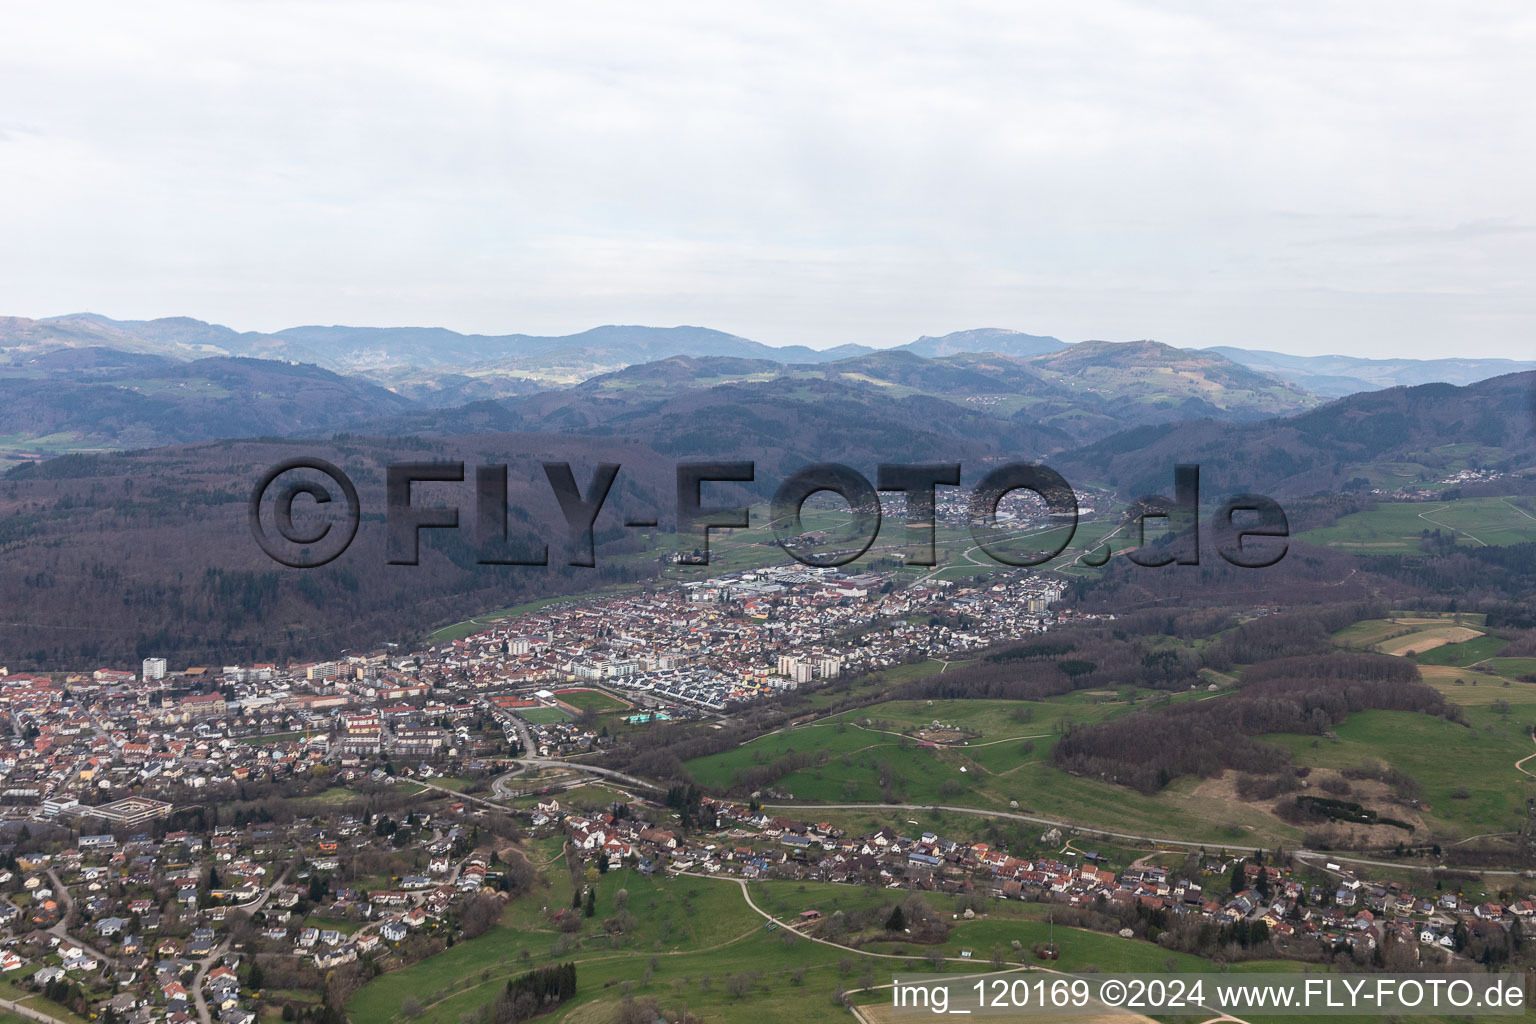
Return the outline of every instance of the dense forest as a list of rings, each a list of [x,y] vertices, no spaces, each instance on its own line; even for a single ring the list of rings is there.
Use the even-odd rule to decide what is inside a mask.
[[[674,465],[644,447],[549,437],[488,435],[470,438],[296,441],[223,441],[152,451],[70,456],[14,468],[0,478],[0,591],[9,596],[3,662],[10,670],[121,667],[156,654],[178,666],[319,657],[388,641],[411,643],[438,626],[534,598],[580,593],[649,577],[659,570],[666,549],[640,532],[622,525],[628,515],[654,514],[675,504]],[[362,512],[356,539],[341,557],[319,568],[295,569],[276,563],[255,544],[247,515],[250,493],[267,468],[300,452],[340,466],[356,484]],[[417,487],[416,504],[457,504],[461,528],[422,531],[419,565],[390,565],[386,548],[385,467],[393,461],[465,461],[467,482]],[[564,520],[539,461],[569,461],[583,486],[595,461],[615,461],[623,466],[596,525],[597,566],[584,569],[567,564]],[[549,566],[479,565],[473,467],[508,464],[509,540],[549,544]]]
[[[1355,712],[1374,709],[1409,711],[1462,721],[1461,708],[1448,703],[1438,691],[1418,681],[1417,666],[1404,659],[1378,655],[1337,654],[1321,656],[1290,657],[1249,667],[1237,692],[1219,699],[1174,704],[1076,728],[1060,740],[1052,754],[1053,762],[1069,772],[1103,778],[1150,794],[1181,775],[1214,776],[1232,768],[1259,774],[1278,772],[1290,766],[1287,752],[1253,738],[1272,733],[1322,734]]]

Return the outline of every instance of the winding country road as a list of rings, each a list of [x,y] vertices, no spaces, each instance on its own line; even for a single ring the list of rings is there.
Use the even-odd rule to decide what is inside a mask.
[[[883,809],[910,812],[937,811],[1008,819],[1072,830],[1108,838],[1190,849],[1205,849],[1216,848],[1249,853],[1260,852],[1271,848],[1250,846],[1221,842],[1184,840],[1126,833],[1031,815],[1010,812],[936,804],[865,804],[785,804],[763,805],[778,810],[814,811],[818,809],[863,810]],[[1299,848],[1291,851],[1294,856],[1305,858],[1325,858],[1330,861],[1403,870],[1433,871],[1432,866],[1345,856],[1333,852],[1323,853],[1305,848]],[[1469,867],[1464,869],[1482,874],[1521,877],[1521,871]]]
[[[1526,762],[1536,758],[1536,751],[1518,760],[1515,764],[1515,768],[1530,777],[1536,778],[1536,774],[1523,767]],[[1532,735],[1533,742],[1536,742],[1536,734]]]
[[[1215,840],[1192,840],[1119,832],[1095,826],[1015,812],[936,804],[833,803],[829,804],[764,804],[768,808],[809,813],[819,810],[894,810],[908,812],[937,811],[1014,820],[1101,836],[1107,838],[1193,850],[1217,848],[1248,853],[1265,851],[1270,847],[1245,845]],[[493,798],[505,799],[507,781],[531,766],[558,767],[591,773],[655,792],[665,788],[660,785],[615,771],[577,762],[546,759],[524,759],[525,767],[496,778],[493,783]],[[1433,871],[1434,866],[1348,856],[1299,848],[1292,851],[1300,857],[1325,858],[1330,861],[1403,870]],[[1505,869],[1469,866],[1464,869],[1494,876],[1521,877],[1523,872]],[[1528,776],[1536,777],[1522,765],[1536,756],[1532,754],[1515,765]],[[478,802],[493,803],[488,799],[468,797]]]
[[[804,939],[861,956],[910,963],[912,955],[877,953],[838,943],[801,932],[790,923],[779,919],[757,905],[751,896],[748,881],[738,878],[726,878],[690,872],[678,872],[677,874],[714,881],[729,881],[738,884],[748,907],[766,920]],[[1067,976],[1068,972],[1038,964],[1016,961],[1004,961],[1005,966],[991,971],[980,971],[972,975],[956,975],[949,981],[962,980],[969,977],[1026,971]],[[1213,1024],[1219,1021],[1228,1021],[1234,1024],[1248,1024],[1248,1022],[1208,1006],[1200,1007],[1214,1016],[1204,1023]],[[943,961],[974,965],[978,962],[973,958],[944,956]],[[849,1005],[849,1009],[858,1020],[867,1024],[867,1020],[857,1007]],[[878,989],[891,986],[873,986]]]
[[[492,794],[498,798],[506,799],[511,779],[533,767],[551,767],[581,771],[616,780],[643,789],[654,791],[665,790],[664,786],[613,770],[572,761],[538,758],[521,758],[521,767],[496,778],[492,784]]]

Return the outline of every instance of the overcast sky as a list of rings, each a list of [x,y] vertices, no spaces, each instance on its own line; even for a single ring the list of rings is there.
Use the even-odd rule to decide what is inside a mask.
[[[601,323],[702,324],[774,344],[894,344],[968,327],[1000,326],[1076,340],[1153,338],[1183,346],[1228,344],[1312,354],[1536,356],[1536,60],[1536,7],[1528,3],[1041,4],[929,2],[721,4],[620,3],[113,3],[6,4],[0,24],[0,315],[44,316],[89,310],[124,319],[183,314],[256,331],[307,323],[439,325],[470,332],[568,333]]]

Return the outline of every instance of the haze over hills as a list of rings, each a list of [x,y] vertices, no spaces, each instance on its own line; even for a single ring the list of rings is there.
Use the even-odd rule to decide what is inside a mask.
[[[1117,401],[1162,404],[1179,399],[1184,418],[1215,414],[1224,418],[1248,418],[1292,412],[1315,401],[1307,392],[1273,376],[1250,370],[1220,355],[1176,348],[1153,341],[1115,342],[1089,341],[1066,347],[1031,362],[1041,373],[1058,383],[1093,391]]]
[[[801,346],[770,346],[729,333],[702,327],[604,326],[565,336],[463,334],[442,328],[400,327],[299,326],[270,333],[237,331],[184,316],[133,322],[84,313],[42,319],[0,318],[0,357],[30,356],[56,348],[97,347],[184,360],[227,355],[310,363],[339,373],[363,375],[410,398],[440,406],[526,393],[541,387],[566,386],[624,367],[676,356],[764,359],[786,364],[833,362],[878,351],[903,351],[928,358],[990,352],[1027,360],[1064,353],[1085,344],[1102,347],[1106,342],[1069,343],[1053,337],[997,328],[965,330],[878,350],[857,344],[819,350]],[[1339,397],[1356,391],[1436,381],[1464,384],[1502,373],[1536,368],[1536,362],[1471,358],[1429,360],[1369,359],[1341,355],[1299,356],[1225,346],[1201,350],[1283,380],[1321,397]]]
[[[9,365],[0,364],[0,437],[14,450],[52,452],[99,448],[140,448],[216,438],[318,433],[342,429],[412,406],[409,400],[375,384],[310,365],[218,355],[184,362],[164,356],[94,348],[71,348],[15,358]]]
[[[9,320],[0,325],[0,380],[12,402],[0,417],[0,444],[14,456],[99,448],[145,447],[227,437],[308,434],[361,429],[446,433],[484,429],[619,433],[655,429],[664,437],[682,429],[666,417],[695,416],[723,401],[741,403],[713,442],[730,443],[733,423],[772,424],[794,450],[797,425],[817,422],[801,405],[822,400],[860,411],[843,426],[855,434],[878,422],[898,436],[921,398],[928,412],[1003,445],[1045,455],[1131,426],[1201,416],[1243,420],[1306,408],[1313,396],[1217,355],[1179,350],[1153,342],[1068,344],[1005,331],[964,332],[893,349],[817,352],[803,348],[776,349],[702,328],[597,328],[569,338],[466,338],[442,330],[299,328],[272,335],[242,334],[188,319],[122,323],[84,314],[50,321]],[[490,365],[446,366],[456,352],[477,358],[511,347],[523,353]],[[968,344],[1047,354],[1027,357],[962,351]],[[731,353],[630,360],[679,348]],[[291,360],[307,354],[341,369]],[[412,361],[404,368],[379,368],[399,357]],[[706,400],[698,390],[734,386]],[[918,353],[953,350],[954,355],[926,357]],[[768,444],[761,429],[752,444]]]
[[[690,386],[665,383],[688,373],[758,370],[761,363],[678,358],[621,371],[628,388],[611,379],[507,402],[482,402],[454,410],[412,409],[329,440],[221,440],[132,452],[76,455],[16,466],[0,479],[0,590],[28,595],[28,627],[12,644],[28,663],[143,655],[158,649],[201,660],[326,650],[492,607],[654,572],[660,552],[643,555],[640,535],[621,526],[628,512],[669,515],[672,464],[683,458],[752,459],[758,463],[759,495],[808,461],[841,461],[868,473],[881,461],[961,461],[966,488],[995,461],[1042,457],[1076,485],[1109,488],[1123,498],[1169,491],[1174,463],[1199,463],[1207,511],[1224,495],[1251,489],[1283,499],[1366,488],[1474,464],[1505,471],[1498,494],[1536,490],[1536,433],[1531,404],[1536,371],[1463,386],[1436,384],[1355,395],[1283,418],[1244,422],[1207,419],[1137,426],[1081,447],[1060,427],[1015,419],[915,391],[897,396],[870,382],[807,375]],[[365,519],[363,546],[331,566],[301,574],[279,572],[248,542],[244,511],[250,488],[267,465],[299,453],[323,456],[355,476],[369,512],[382,508],[382,464],[406,458],[509,462],[514,532],[561,521],[538,462],[547,457],[575,462],[579,481],[595,462],[622,462],[625,475],[598,531],[607,562],[591,575],[572,574],[556,552],[549,572],[477,567],[467,536],[433,536],[424,575],[391,571],[383,562],[380,517]],[[55,356],[75,374],[145,372],[155,358],[82,350]],[[960,356],[928,361],[907,353],[882,353],[892,367],[931,364],[960,376],[1028,365],[1002,357]],[[335,376],[312,368],[222,358],[188,363],[190,385],[216,380],[219,368],[279,367],[325,383]],[[68,627],[84,613],[104,617],[126,615],[124,630],[83,643]],[[120,381],[64,382],[83,388],[116,388]],[[58,380],[12,378],[9,382],[58,387]]]
[[[1327,397],[1341,397],[1354,393],[1404,385],[1415,385],[1439,382],[1463,385],[1505,374],[1536,369],[1536,361],[1521,361],[1498,358],[1374,359],[1335,355],[1315,356],[1296,356],[1277,352],[1221,346],[1207,349],[1253,369],[1281,377],[1313,393]]]
[[[679,357],[630,367],[591,379],[573,389],[511,404],[520,408],[555,408],[586,396],[603,396],[611,403],[663,402],[679,390],[751,383],[757,387],[745,401],[769,401],[811,381],[840,383],[863,402],[888,402],[921,395],[1002,420],[990,428],[1001,436],[1012,428],[1049,428],[1049,433],[1034,432],[1032,442],[1050,452],[1134,426],[1203,417],[1240,421],[1298,411],[1317,403],[1313,396],[1219,356],[1176,349],[1155,342],[1111,343],[1096,342],[1061,348],[1029,360],[988,353],[923,358],[906,347],[813,364],[782,365],[767,361]]]
[[[442,372],[463,371],[470,376],[502,375],[517,378],[548,378],[554,383],[570,383],[604,371],[674,355],[733,356],[807,362],[833,359],[867,350],[858,345],[822,351],[800,346],[778,348],[703,327],[602,326],[568,336],[504,335],[468,335],[441,328],[397,327],[300,326],[271,333],[241,332],[184,317],[122,322],[91,313],[43,319],[0,318],[0,354],[32,354],[58,347],[100,347],[186,359],[215,354],[310,363],[339,372],[423,382]]]
[[[1358,393],[1292,416],[1244,424],[1220,423],[1209,419],[1132,429],[1059,456],[1059,463],[1070,478],[1107,485],[1131,496],[1169,490],[1171,466],[1178,462],[1195,463],[1223,493],[1253,491],[1275,495],[1303,495],[1415,479],[1434,482],[1455,468],[1473,465],[1509,474],[1528,473],[1536,466],[1536,371],[1525,371],[1463,386],[1437,383]]]
[[[940,337],[924,336],[899,348],[927,358],[965,353],[990,353],[1025,358],[1052,353],[1067,347],[1067,343],[1053,337],[1032,335],[1017,331],[994,328],[985,328],[954,332]]]
[[[337,431],[456,434],[485,429],[575,433],[632,438],[672,454],[708,455],[736,446],[789,457],[827,451],[817,432],[849,438],[907,438],[893,447],[916,454],[933,436],[975,452],[1015,452],[1041,457],[1099,441],[1128,429],[1189,421],[1246,422],[1302,412],[1347,385],[1376,386],[1443,373],[1458,380],[1515,364],[1505,360],[1376,360],[1177,348],[1154,341],[1073,343],[999,328],[962,331],[886,349],[774,347],[708,328],[606,326],[567,336],[465,335],[439,328],[297,327],[269,334],[239,331],[187,318],[129,322],[83,314],[42,320],[0,319],[0,446],[12,457],[102,448],[131,448],[244,436],[318,436]],[[919,416],[939,421],[937,429],[917,426]],[[1316,392],[1292,382],[1293,377],[1313,381]]]
[[[695,387],[665,384],[614,389],[593,384],[506,401],[477,403],[459,408],[422,410],[372,424],[365,429],[374,434],[452,435],[483,431],[575,435],[645,444],[672,458],[750,459],[758,463],[760,478],[776,477],[815,460],[871,466],[880,461],[990,461],[1011,457],[1041,458],[1070,446],[1074,438],[1059,428],[1031,421],[1005,418],[916,391],[896,395],[864,382],[776,376],[767,380],[733,380]],[[684,357],[630,369],[674,368]]]

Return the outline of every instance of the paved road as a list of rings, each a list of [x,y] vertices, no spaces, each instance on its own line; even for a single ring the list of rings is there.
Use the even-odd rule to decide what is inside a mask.
[[[527,722],[515,715],[508,715],[511,724],[518,735],[524,756],[536,754],[538,749],[536,745]]]
[[[1273,848],[1248,846],[1222,842],[1184,840],[1126,833],[1031,815],[1002,811],[934,804],[773,804],[763,806],[775,809],[811,812],[820,809],[862,810],[879,809],[919,812],[936,810],[987,817],[1005,818],[1112,838],[1191,849],[1223,849],[1248,853],[1259,852]],[[1309,858],[1324,858],[1333,862],[1393,868],[1401,870],[1434,870],[1431,866],[1409,864],[1401,861],[1375,860],[1298,848],[1291,851],[1293,855]],[[1486,875],[1521,877],[1522,871],[1463,867],[1459,869]]]
[[[749,908],[770,922],[807,940],[866,957],[911,962],[911,955],[883,954],[848,946],[807,934],[759,907],[752,899],[747,881],[736,877],[722,877],[690,872],[678,872],[677,874],[709,880],[737,882]],[[1004,968],[988,971],[981,969],[977,974],[995,974],[1022,971],[1034,971],[1065,976],[1068,972],[1038,964],[1006,960]],[[1204,1024],[1213,1024],[1217,1021],[1229,1021],[1235,1024],[1249,1024],[1242,1019],[1225,1014],[1212,1007],[1200,1007],[1215,1016]],[[980,967],[976,959],[945,956],[945,961]],[[867,1019],[855,1007],[849,1006],[857,1020],[867,1023]],[[955,975],[951,980],[959,980],[973,975]]]
[[[818,809],[927,811],[936,810],[987,817],[998,817],[1099,835],[1109,838],[1156,844],[1193,850],[1217,848],[1248,853],[1265,851],[1271,847],[1245,845],[1219,841],[1178,839],[1119,832],[1094,826],[1013,812],[946,805],[924,804],[920,805],[867,803],[863,804],[779,804],[763,805],[775,809],[808,812]],[[493,795],[506,800],[507,781],[531,766],[559,767],[596,774],[656,792],[662,789],[660,785],[615,771],[577,762],[548,759],[524,759],[524,768],[499,777],[493,783]],[[1387,860],[1377,860],[1298,848],[1291,852],[1302,857],[1323,858],[1335,862],[1409,870],[1431,871],[1435,867]],[[1459,869],[1492,876],[1523,877],[1522,871],[1459,865]]]
[[[521,767],[494,780],[492,786],[493,793],[500,798],[507,799],[508,781],[532,767],[552,767],[580,771],[619,781],[643,789],[660,792],[664,787],[656,783],[616,771],[578,762],[553,759],[535,758],[523,758]]]
[[[212,1024],[212,1015],[204,996],[204,982],[207,974],[214,964],[220,961],[230,948],[227,938],[207,956],[196,962],[198,966],[191,989],[195,1010],[201,1024]],[[240,909],[252,915],[261,909],[274,893],[285,884],[290,869],[285,868],[275,881],[270,885],[255,899],[244,904],[237,904],[231,909]]]
[[[46,1014],[15,1001],[0,999],[0,1009],[29,1019],[38,1021],[44,1024],[60,1024],[59,1019]]]
[[[115,967],[117,961],[70,934],[64,925],[73,906],[73,898],[68,889],[60,879],[55,870],[50,868],[46,873],[60,904],[61,914],[60,920],[48,929],[49,933],[82,949],[93,956],[105,967]]]

